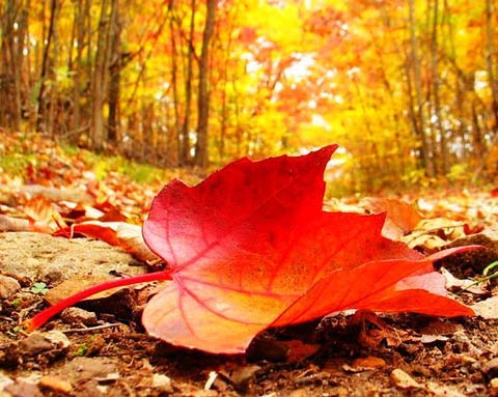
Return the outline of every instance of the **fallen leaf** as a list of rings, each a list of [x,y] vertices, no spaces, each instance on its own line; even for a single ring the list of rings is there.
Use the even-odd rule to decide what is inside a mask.
[[[478,315],[486,319],[498,319],[498,296],[493,296],[485,300],[479,302],[471,306],[471,307],[475,312]]]
[[[82,277],[74,277],[64,281],[51,289],[44,295],[44,299],[49,303],[53,305],[78,292],[93,285],[106,281],[109,278],[89,275]],[[119,290],[126,287],[119,287],[114,289],[110,289],[93,295],[85,300],[94,300],[109,297]]]
[[[381,368],[386,366],[386,361],[381,358],[373,356],[366,356],[368,357],[359,358],[355,359],[352,364],[352,367],[356,369],[374,369]]]
[[[188,187],[179,181],[171,182],[154,200],[148,220],[144,223],[144,238],[152,250],[167,261],[172,270],[173,282],[151,299],[144,311],[143,322],[148,332],[171,343],[214,352],[238,353],[244,351],[253,337],[269,326],[282,326],[304,322],[346,309],[366,309],[382,311],[412,311],[437,315],[453,315],[470,314],[469,310],[455,302],[422,289],[406,290],[396,285],[401,279],[433,271],[431,261],[400,243],[393,242],[380,236],[385,215],[364,215],[344,213],[328,213],[321,210],[324,190],[323,171],[335,147],[328,147],[305,156],[293,158],[285,156],[254,163],[244,159],[231,164],[194,187]]]
[[[75,189],[67,188],[63,187],[59,189],[57,188],[49,187],[38,185],[26,185],[20,187],[18,191],[30,197],[42,196],[52,202],[63,201],[72,201],[82,203],[93,202],[93,198],[87,193],[81,189]]]
[[[243,353],[256,334],[267,328],[301,323],[343,310],[358,309],[387,312],[413,312],[443,316],[473,315],[469,308],[440,294],[445,292],[441,286],[442,277],[433,271],[432,260],[467,248],[459,248],[427,258],[403,244],[384,238],[381,233],[386,216],[323,212],[322,205],[325,186],[322,174],[336,146],[330,146],[304,156],[294,157],[283,156],[256,162],[244,159],[232,163],[192,188],[176,180],[167,185],[154,200],[142,233],[147,245],[168,264],[167,270],[122,280],[111,281],[88,289],[38,314],[30,325],[35,328],[62,309],[91,294],[116,286],[148,281],[171,280],[144,308],[143,323],[148,333],[173,344],[216,353]]]
[[[22,219],[9,216],[5,215],[0,215],[0,232],[21,232],[28,231],[35,232],[50,233],[52,230],[48,226],[44,225],[40,225],[30,221],[26,219]]]
[[[102,240],[113,246],[121,248],[134,256],[138,259],[147,262],[157,262],[160,258],[150,250],[145,243],[142,236],[142,230],[140,226],[121,222],[110,222],[88,221],[58,230],[52,235],[71,238],[78,234],[93,238]]]
[[[33,198],[28,200],[24,205],[24,213],[33,223],[37,225],[51,231],[59,228],[65,226],[65,223],[60,214],[56,209],[53,203],[43,196],[36,196]]]
[[[58,377],[53,376],[49,375],[45,375],[40,379],[39,384],[41,388],[50,390],[56,393],[65,394],[69,394],[72,392],[73,388],[70,382],[67,381]]]
[[[395,240],[399,240],[407,233],[415,229],[415,228],[422,219],[422,217],[415,207],[415,206],[401,199],[389,198],[367,198],[363,200],[363,206],[372,213],[376,214],[386,212],[386,219],[382,231],[382,236]]]
[[[475,280],[465,279],[459,279],[452,275],[449,271],[442,267],[440,270],[446,281],[446,288],[449,290],[465,290],[477,295],[487,294],[488,292],[485,287],[485,283],[476,284]]]
[[[427,392],[428,392],[437,397],[465,397],[466,395],[460,392],[453,386],[448,385],[444,384],[441,385],[434,382],[429,381],[427,384],[426,388]]]
[[[415,380],[407,373],[401,369],[397,368],[392,371],[390,375],[391,379],[396,386],[401,389],[419,389],[423,387],[422,385]]]
[[[438,336],[441,335],[452,335],[458,332],[462,332],[464,327],[460,324],[449,322],[438,319],[434,319],[428,324],[420,330],[420,333],[424,335]]]

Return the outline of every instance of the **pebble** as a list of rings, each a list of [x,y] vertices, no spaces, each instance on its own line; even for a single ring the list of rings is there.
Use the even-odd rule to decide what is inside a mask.
[[[487,378],[497,378],[498,376],[498,357],[492,359],[485,364],[484,363],[483,369],[484,373],[489,377]]]
[[[17,280],[11,277],[0,275],[0,299],[7,299],[9,298],[14,294],[21,289],[21,286]]]
[[[70,340],[68,338],[63,332],[55,330],[51,330],[43,334],[44,337],[50,342],[54,345],[56,345],[62,348],[66,348],[70,346],[71,344]]]
[[[257,372],[261,370],[261,367],[257,365],[249,365],[251,366],[246,366],[239,368],[233,372],[230,378],[236,390],[243,392],[247,391],[250,380],[253,379]]]
[[[20,381],[19,381],[6,387],[4,390],[8,393],[7,396],[12,397],[43,397],[41,392],[37,385]]]
[[[343,386],[336,386],[329,389],[328,392],[330,396],[339,397],[348,397],[350,394],[347,388]]]
[[[390,377],[393,382],[398,388],[405,389],[419,389],[423,387],[407,373],[401,369],[397,368],[392,371]]]
[[[97,317],[95,313],[80,308],[74,307],[70,307],[62,311],[61,316],[64,322],[71,324],[82,324],[88,326],[92,326],[97,324]]]
[[[172,385],[171,378],[163,374],[160,374],[154,373],[152,379],[152,386],[155,388],[159,388],[163,390],[163,391],[167,393],[171,393],[174,391]]]
[[[308,397],[310,396],[309,392],[305,389],[298,389],[293,391],[287,396],[290,397]]]
[[[24,356],[34,356],[45,351],[51,350],[53,347],[52,343],[41,333],[37,332],[34,332],[24,339],[19,342],[19,346]]]
[[[498,396],[498,378],[494,378],[490,381],[489,385],[490,391],[492,396],[494,397]]]
[[[0,392],[5,388],[10,385],[14,383],[14,381],[9,377],[2,372],[0,370]]]
[[[48,389],[58,393],[69,394],[72,392],[73,388],[71,383],[60,378],[55,376],[46,375],[41,378],[38,385],[42,388]]]
[[[289,348],[284,344],[279,341],[269,338],[256,338],[249,347],[247,351],[247,357],[249,361],[257,361],[266,360],[272,362],[284,362],[287,360]]]

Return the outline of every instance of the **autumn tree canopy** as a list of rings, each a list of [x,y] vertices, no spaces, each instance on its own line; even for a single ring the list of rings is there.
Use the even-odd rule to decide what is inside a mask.
[[[496,176],[498,153],[498,11],[493,0],[356,0],[347,2],[334,0],[237,0],[73,0],[3,0],[0,4],[0,126],[10,130],[38,131],[98,150],[110,151],[169,167],[178,166],[221,164],[245,155],[259,157],[291,151],[301,152],[335,141],[346,148],[338,155],[354,188],[377,189],[393,182],[415,183],[437,177]]]

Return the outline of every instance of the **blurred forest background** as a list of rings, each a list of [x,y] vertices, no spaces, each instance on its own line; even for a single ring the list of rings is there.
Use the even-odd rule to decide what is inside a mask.
[[[298,153],[329,143],[339,143],[343,147],[336,160],[342,182],[349,190],[375,191],[391,187],[490,180],[497,177],[498,153],[498,7],[494,0],[146,0],[0,0],[0,126],[5,131],[38,131],[52,138],[100,152],[106,152],[168,168],[217,166],[246,155],[256,158],[282,153]]]

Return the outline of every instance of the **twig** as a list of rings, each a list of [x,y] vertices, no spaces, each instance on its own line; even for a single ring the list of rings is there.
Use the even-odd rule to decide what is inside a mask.
[[[26,315],[32,310],[36,308],[40,305],[41,302],[36,302],[36,303],[26,308],[21,309],[18,313],[19,313],[18,323],[19,325],[23,322]]]
[[[110,328],[115,327],[121,325],[120,323],[112,323],[108,324],[105,324],[91,327],[81,328],[75,328],[62,331],[65,333],[81,333],[88,332]]]
[[[486,267],[483,271],[483,277],[470,284],[466,287],[462,289],[462,291],[466,291],[475,286],[486,282],[494,278],[498,277],[498,270],[490,274],[488,273],[493,269],[498,267],[498,261],[494,261]]]
[[[467,224],[465,223],[461,223],[463,224],[459,224],[448,226],[443,226],[431,229],[426,229],[428,230],[422,229],[415,229],[410,232],[410,233],[419,232],[423,232],[427,234],[431,233],[436,232],[442,229],[451,229],[456,228],[463,227]]]

